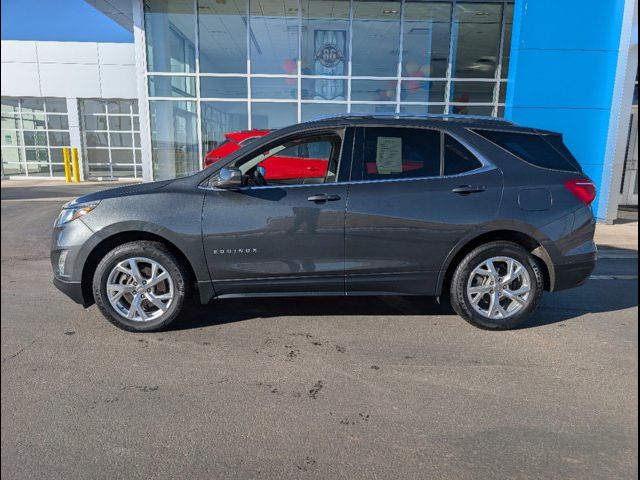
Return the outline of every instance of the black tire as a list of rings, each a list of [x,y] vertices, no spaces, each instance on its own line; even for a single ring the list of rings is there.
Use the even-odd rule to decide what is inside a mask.
[[[506,241],[495,241],[477,247],[463,258],[458,265],[451,280],[450,291],[450,299],[452,307],[458,315],[471,324],[482,329],[495,330],[506,330],[516,328],[523,325],[536,310],[543,292],[544,286],[543,274],[536,258],[518,244]],[[470,276],[476,267],[492,257],[509,257],[515,259],[525,267],[529,274],[531,291],[527,305],[514,315],[505,319],[492,319],[476,311],[471,304],[467,294],[467,287]]]
[[[165,329],[178,318],[184,308],[185,300],[189,295],[188,271],[179,259],[162,243],[150,241],[134,241],[116,247],[104,256],[98,265],[95,271],[92,284],[93,293],[96,305],[108,321],[120,328],[132,332],[151,332]],[[128,320],[112,306],[107,295],[107,282],[110,273],[118,263],[133,257],[143,257],[159,263],[169,275],[173,285],[174,295],[166,311],[153,320],[143,321]]]

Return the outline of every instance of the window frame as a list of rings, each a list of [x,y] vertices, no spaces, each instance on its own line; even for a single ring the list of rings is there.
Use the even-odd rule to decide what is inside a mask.
[[[66,99],[62,97],[49,96],[37,97],[31,96],[19,97],[2,95],[3,106],[13,104],[14,110],[2,112],[3,118],[14,119],[13,125],[2,128],[3,139],[6,133],[13,135],[16,140],[16,144],[3,144],[1,149],[16,149],[18,153],[17,162],[7,161],[2,157],[3,173],[5,164],[18,167],[23,171],[19,173],[10,173],[6,176],[13,177],[58,178],[64,177],[62,160],[58,161],[58,157],[54,155],[63,148],[71,148],[71,144],[54,145],[50,141],[50,133],[66,135],[70,135],[69,116]],[[66,117],[67,121],[67,128],[49,128],[49,116]],[[35,151],[46,151],[46,159],[28,160],[28,154]],[[44,142],[29,144],[25,143],[25,137],[44,137]],[[49,111],[48,107],[57,102],[59,106],[63,106],[67,111]],[[37,164],[38,172],[33,170]],[[42,169],[46,163],[46,170]],[[40,125],[35,122],[42,122]]]
[[[139,123],[140,115],[137,99],[117,98],[79,98],[78,110],[81,128],[81,139],[83,151],[83,160],[85,176],[90,179],[103,178],[118,179],[142,179],[141,127]],[[131,151],[133,155],[133,163],[117,162],[112,154],[117,151]],[[112,139],[112,135],[131,136],[131,146],[116,146]],[[129,129],[111,128],[111,120],[115,118],[125,118],[129,120]],[[90,152],[97,152],[102,150],[108,154],[105,162],[90,161]],[[93,119],[104,118],[104,125],[96,125],[95,129],[92,124]],[[93,143],[97,140],[104,137],[104,144]],[[126,168],[127,175],[117,175],[116,172],[125,171]],[[115,105],[119,108],[115,112],[110,109]]]
[[[441,177],[445,178],[456,177],[474,173],[482,169],[485,165],[481,159],[469,146],[464,143],[461,139],[457,138],[449,132],[443,132],[442,151],[442,162]],[[475,159],[479,166],[463,172],[452,174],[446,174],[447,161],[446,160],[446,151],[447,137],[448,137],[458,142],[462,147],[468,151],[471,156]]]
[[[350,177],[350,168],[353,162],[353,147],[352,143],[355,129],[351,127],[326,127],[321,129],[298,132],[263,143],[244,148],[241,155],[231,157],[225,161],[220,162],[216,169],[200,183],[199,188],[216,191],[225,191],[227,190],[211,186],[211,182],[222,168],[229,166],[235,167],[243,161],[249,161],[266,150],[294,141],[326,137],[335,137],[340,143],[337,155],[337,173],[335,182],[319,184],[315,183],[283,185],[247,186],[238,187],[235,191],[240,191],[261,189],[315,187],[330,186],[349,183]]]
[[[282,142],[276,146],[260,151],[264,152],[283,146],[284,148],[273,153],[264,158],[258,163],[249,169],[249,172],[271,158],[279,156],[289,156],[287,155],[281,155],[290,148],[314,143],[325,142],[331,144],[331,150],[329,154],[327,169],[324,176],[325,181],[320,184],[316,183],[313,185],[322,185],[327,184],[326,180],[329,173],[329,168],[334,162],[336,172],[335,176],[337,180],[339,170],[342,141],[340,137],[334,134],[323,134],[319,135],[306,136]],[[240,159],[234,162],[234,166],[238,168],[248,162],[251,162],[264,153],[259,153],[247,159],[243,158],[244,162],[239,163]],[[296,183],[288,184],[276,183],[268,186],[294,186],[303,185],[306,183]],[[293,156],[290,158],[298,158],[302,161],[309,159],[307,158]],[[337,182],[329,182],[332,184]]]

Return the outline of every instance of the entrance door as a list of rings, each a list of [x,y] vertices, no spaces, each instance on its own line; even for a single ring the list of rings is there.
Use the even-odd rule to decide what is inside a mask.
[[[638,107],[636,105],[632,107],[632,111],[627,148],[625,156],[624,171],[621,187],[621,200],[620,205],[627,206],[638,206]]]

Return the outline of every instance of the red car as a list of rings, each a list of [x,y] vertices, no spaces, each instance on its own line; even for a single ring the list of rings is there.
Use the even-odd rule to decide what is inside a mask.
[[[241,148],[242,146],[250,141],[266,135],[271,132],[269,130],[249,130],[251,131],[230,132],[224,134],[225,138],[225,141],[212,150],[207,153],[204,160],[204,168],[209,166]]]
[[[308,152],[301,152],[298,147],[291,147],[277,154],[270,157],[260,164],[266,169],[265,180],[279,180],[309,178],[324,178],[328,165],[328,159],[315,158]],[[206,154],[204,161],[205,168],[211,165],[237,150],[250,141],[269,134],[271,130],[252,130],[246,131],[225,133],[226,140],[217,147]]]

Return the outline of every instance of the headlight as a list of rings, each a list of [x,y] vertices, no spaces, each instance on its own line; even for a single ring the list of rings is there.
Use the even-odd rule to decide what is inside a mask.
[[[74,220],[90,212],[98,206],[98,202],[79,204],[75,204],[71,203],[67,204],[64,206],[55,223],[55,226],[61,226]]]

